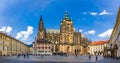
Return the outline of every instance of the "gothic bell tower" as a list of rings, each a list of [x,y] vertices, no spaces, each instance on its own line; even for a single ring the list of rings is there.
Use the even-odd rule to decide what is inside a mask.
[[[37,39],[45,38],[45,33],[43,20],[41,15],[39,23],[38,32]]]
[[[72,43],[73,41],[73,34],[74,32],[73,23],[70,17],[69,16],[68,12],[66,10],[65,15],[61,23],[60,27],[61,41],[61,42],[66,43]]]

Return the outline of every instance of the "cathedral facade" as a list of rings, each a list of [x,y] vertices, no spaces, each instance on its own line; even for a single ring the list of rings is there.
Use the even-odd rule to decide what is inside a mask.
[[[49,41],[52,42],[52,53],[62,53],[60,52],[65,53],[72,55],[76,54],[79,55],[84,53],[83,49],[85,49],[81,46],[81,42],[82,36],[80,32],[76,32],[74,26],[73,27],[73,22],[69,16],[67,11],[66,10],[65,15],[60,24],[60,30],[52,29],[45,29],[44,26],[43,20],[41,15],[38,29],[38,33],[37,36],[38,34],[37,39],[39,39],[44,38]]]

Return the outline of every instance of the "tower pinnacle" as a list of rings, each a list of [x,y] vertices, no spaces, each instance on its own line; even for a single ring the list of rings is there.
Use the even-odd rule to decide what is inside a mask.
[[[39,28],[39,31],[43,31],[44,30],[44,26],[42,16],[40,16]]]
[[[67,12],[66,10],[65,15],[63,19],[67,20],[71,20],[69,16],[68,11]]]

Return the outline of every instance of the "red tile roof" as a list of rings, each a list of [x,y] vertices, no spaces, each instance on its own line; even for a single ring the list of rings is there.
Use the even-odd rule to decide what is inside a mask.
[[[99,41],[91,42],[91,45],[102,45],[108,42],[108,40],[104,41]]]

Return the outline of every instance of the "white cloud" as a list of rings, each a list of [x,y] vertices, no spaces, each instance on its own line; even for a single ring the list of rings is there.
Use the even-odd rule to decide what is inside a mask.
[[[96,31],[94,30],[90,30],[86,32],[83,33],[85,34],[88,35],[86,34],[90,34],[94,35]],[[80,29],[79,32],[83,32],[83,29]]]
[[[16,38],[18,39],[22,37],[22,34],[18,32]]]
[[[8,26],[6,29],[6,33],[10,33],[12,31],[12,27]]]
[[[105,10],[101,11],[103,12],[83,12],[83,15],[89,14],[93,16],[100,15],[100,16],[103,15],[112,15],[112,13]]]
[[[91,30],[87,32],[89,33],[87,34],[93,34],[94,35],[95,34],[95,30]]]
[[[111,15],[113,13],[108,12],[105,10],[104,10],[100,13],[98,14],[101,15]]]
[[[4,25],[0,30],[0,31],[4,32],[6,29],[6,27]]]
[[[1,31],[6,33],[10,33],[12,31],[12,27],[8,26],[3,26],[0,30]]]
[[[96,31],[94,30],[90,30],[84,33],[85,34],[87,35],[88,34],[94,35]]]
[[[108,29],[108,30],[98,35],[98,37],[105,38],[106,37],[110,37],[111,33],[112,33],[113,29]]]
[[[83,32],[82,28],[81,30],[80,28],[79,32]]]
[[[94,12],[90,12],[90,15],[96,16],[98,13]]]
[[[22,31],[18,32],[16,38],[19,39],[21,38],[23,40],[27,40],[32,33],[33,35],[33,27],[29,26],[27,27],[27,31]]]

